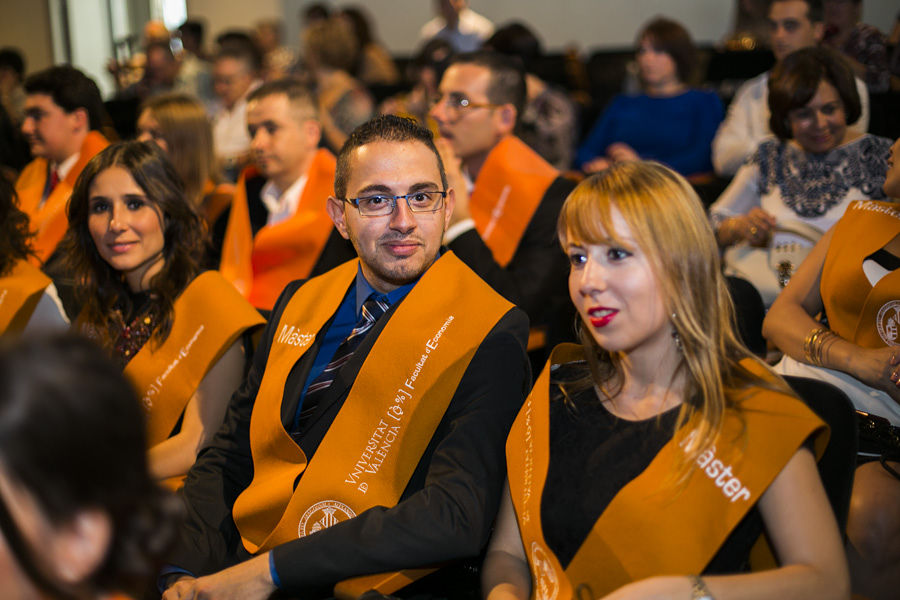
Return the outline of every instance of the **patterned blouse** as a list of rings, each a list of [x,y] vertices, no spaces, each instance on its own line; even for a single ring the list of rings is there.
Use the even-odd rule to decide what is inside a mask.
[[[882,188],[887,170],[887,161],[892,140],[867,134],[839,146],[824,154],[809,154],[795,144],[771,138],[761,143],[757,150],[739,170],[732,182],[710,209],[710,214],[716,228],[727,218],[747,214],[753,207],[761,207],[782,222],[800,220],[825,232],[838,220],[851,201],[863,199],[887,200]]]

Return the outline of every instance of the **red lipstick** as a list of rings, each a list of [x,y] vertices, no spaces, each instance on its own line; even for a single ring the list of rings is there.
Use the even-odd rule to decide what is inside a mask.
[[[588,310],[587,312],[590,322],[593,327],[600,328],[604,327],[609,324],[618,313],[619,310],[601,307],[596,307]]]

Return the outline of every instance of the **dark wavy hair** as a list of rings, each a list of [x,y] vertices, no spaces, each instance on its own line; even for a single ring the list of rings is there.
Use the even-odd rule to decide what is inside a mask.
[[[13,184],[4,177],[0,176],[0,277],[8,274],[14,264],[28,257],[32,252],[29,241],[32,236],[29,227],[29,217],[17,207],[16,194]]]
[[[127,591],[138,595],[159,569],[163,556],[174,540],[181,502],[158,487],[148,472],[143,415],[134,390],[118,368],[90,341],[70,334],[12,342],[8,339],[0,341],[0,458],[6,475],[30,493],[44,517],[55,527],[66,526],[84,510],[99,510],[109,518],[113,531],[105,559],[82,585],[100,591]],[[6,508],[8,503],[0,497],[0,521],[8,547],[32,582],[53,597],[74,597],[39,566],[43,558],[32,550]]]
[[[161,345],[171,329],[174,301],[199,272],[207,249],[207,232],[202,219],[185,195],[183,184],[165,154],[152,142],[130,141],[109,146],[90,161],[77,180],[68,205],[69,230],[60,245],[66,271],[74,280],[76,299],[83,306],[79,322],[95,331],[102,346],[110,349],[125,326],[123,316],[133,312],[133,307],[125,279],[102,258],[96,248],[88,228],[90,189],[97,175],[114,166],[124,168],[162,214],[164,226],[163,268],[149,282],[149,291],[155,300],[153,310],[158,323],[152,339]]]
[[[791,111],[805,106],[816,95],[820,82],[824,81],[835,87],[841,101],[847,124],[855,123],[861,115],[861,104],[854,73],[848,62],[836,51],[826,47],[811,47],[798,50],[790,54],[772,69],[768,84],[768,103],[770,110],[770,129],[781,140],[791,139],[793,134],[789,117]]]

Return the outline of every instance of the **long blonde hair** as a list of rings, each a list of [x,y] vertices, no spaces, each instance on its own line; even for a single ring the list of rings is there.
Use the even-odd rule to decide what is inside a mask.
[[[176,171],[183,181],[186,196],[193,205],[198,208],[202,206],[205,186],[209,180],[218,184],[218,176],[215,164],[211,126],[207,115],[201,103],[190,96],[183,94],[167,94],[150,98],[142,106],[141,113],[146,110],[158,123],[161,135],[167,146],[167,154]]]
[[[697,456],[712,445],[722,425],[725,410],[730,407],[730,392],[753,386],[773,387],[772,381],[762,379],[738,363],[745,358],[759,362],[742,343],[735,332],[734,307],[720,268],[718,247],[701,202],[687,180],[659,163],[638,161],[618,164],[581,182],[568,197],[559,217],[558,232],[563,245],[572,242],[591,244],[602,243],[617,236],[612,219],[612,208],[616,208],[628,225],[637,244],[646,255],[662,291],[668,314],[673,315],[671,323],[681,342],[680,361],[676,373],[683,375],[686,382],[682,407],[676,425],[676,431],[698,412],[701,418],[688,445],[681,475],[686,475]],[[600,347],[589,332],[581,327],[581,337],[593,382],[611,398],[621,389],[622,373],[620,357]],[[786,384],[775,383],[776,389],[790,393]]]

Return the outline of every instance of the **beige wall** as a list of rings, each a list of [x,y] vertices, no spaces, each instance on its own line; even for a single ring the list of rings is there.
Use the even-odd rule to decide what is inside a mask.
[[[22,53],[26,62],[26,74],[41,70],[53,65],[53,58],[49,14],[46,0],[0,0],[3,17],[0,21],[0,46],[12,46],[18,48]]]
[[[206,42],[207,50],[211,50],[215,37],[227,29],[238,28],[248,29],[253,27],[255,22],[262,19],[281,18],[282,14],[282,0],[186,0],[188,18],[203,18],[206,23]]]

